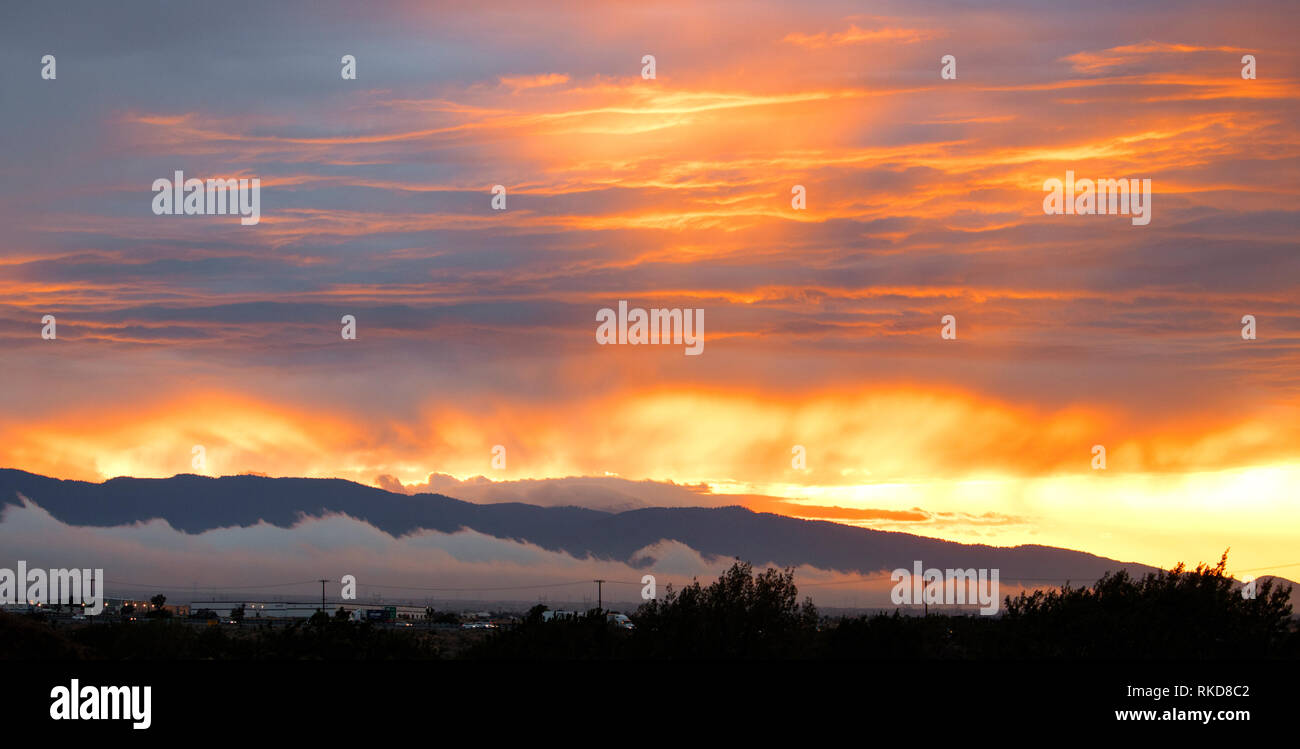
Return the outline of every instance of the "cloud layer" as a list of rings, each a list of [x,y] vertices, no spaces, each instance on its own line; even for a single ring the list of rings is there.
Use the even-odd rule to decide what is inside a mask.
[[[753,507],[1009,544],[1041,540],[1154,563],[1212,557],[1229,544],[1253,566],[1293,562],[1294,540],[1274,531],[1294,518],[1284,481],[1300,467],[1300,254],[1296,254],[1300,76],[1287,3],[1156,3],[1130,7],[884,3],[865,16],[853,2],[717,4],[367,4],[223,3],[219,8],[89,3],[11,8],[0,28],[5,147],[0,157],[0,334],[7,384],[0,392],[0,464],[63,477],[165,476],[190,470],[193,445],[206,448],[206,472],[341,477],[393,487],[485,477],[514,484],[448,483],[478,501],[650,503],[743,501]],[[197,177],[260,177],[263,219],[253,228],[228,217],[153,216],[149,185],[179,168]],[[595,313],[626,298],[633,306],[704,308],[707,354],[686,358],[677,347],[595,346]],[[1041,183],[1071,170],[1087,178],[1151,178],[1153,222],[1136,228],[1121,216],[1044,216]],[[604,476],[710,489],[616,488]],[[41,80],[38,60],[57,54],[58,79]],[[1092,445],[1107,446],[1107,473],[1090,468]],[[940,57],[956,55],[958,78],[940,80]],[[956,315],[958,340],[940,339],[940,318]],[[359,339],[341,340],[339,319],[356,316]],[[341,55],[357,57],[357,80],[340,79]],[[44,314],[58,317],[58,340],[40,339]],[[1257,316],[1259,339],[1241,340],[1244,314]],[[492,211],[490,189],[507,187],[508,210]],[[1242,54],[1258,58],[1258,79],[1241,78]],[[642,55],[656,55],[657,78],[641,78]],[[792,186],[807,188],[807,210],[791,208]],[[807,470],[791,467],[792,446],[807,448]],[[493,445],[507,449],[505,468],[492,467]]]

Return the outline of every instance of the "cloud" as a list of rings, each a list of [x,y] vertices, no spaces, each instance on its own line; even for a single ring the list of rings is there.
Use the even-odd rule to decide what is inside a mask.
[[[192,535],[179,532],[160,520],[115,527],[70,526],[59,522],[34,503],[24,500],[23,505],[8,505],[0,516],[0,540],[11,566],[22,559],[32,568],[103,568],[109,597],[149,597],[161,591],[171,599],[318,600],[321,576],[337,582],[343,575],[355,575],[360,601],[403,601],[453,609],[458,602],[513,602],[524,606],[543,600],[555,606],[594,603],[594,578],[605,579],[604,602],[631,611],[641,603],[642,575],[654,574],[658,596],[698,578],[707,585],[732,563],[733,559],[708,557],[677,541],[663,541],[640,549],[627,560],[580,559],[529,544],[499,539],[468,530],[450,534],[426,531],[395,538],[363,522],[341,515],[305,519],[289,529],[261,523],[254,526],[211,530]],[[888,606],[888,581],[799,566],[795,581],[807,583],[806,595],[838,605],[849,595],[860,596],[856,605]],[[327,597],[337,601],[341,583],[327,585]],[[759,570],[773,565],[755,561]]]
[[[1118,46],[1095,52],[1083,51],[1061,58],[1070,63],[1076,71],[1083,73],[1099,73],[1115,67],[1131,65],[1148,60],[1154,57],[1180,55],[1185,56],[1198,53],[1217,53],[1240,54],[1250,50],[1231,46],[1204,46],[1200,45],[1150,41]]]
[[[462,480],[446,474],[433,473],[425,482],[404,484],[389,474],[376,478],[376,485],[388,491],[407,494],[436,493],[481,504],[513,502],[549,507],[574,506],[611,512],[619,512],[647,507],[723,506],[736,503],[735,497],[712,495],[705,484],[681,485],[670,482],[644,480],[634,481],[614,477],[582,476],[494,481],[481,475]]]
[[[793,32],[784,37],[784,42],[811,49],[816,49],[881,42],[890,42],[910,44],[946,36],[946,32],[940,30],[893,27],[885,27],[870,29],[863,29],[851,23],[847,29],[836,32],[821,32],[814,34]]]
[[[206,444],[212,471],[391,479],[408,486],[488,475],[493,484],[449,486],[489,501],[624,503],[772,496],[770,510],[860,523],[1019,540],[1092,521],[1086,512],[1053,521],[1044,486],[1096,503],[1098,518],[1126,518],[1133,496],[1070,483],[1093,473],[1077,455],[1104,440],[1128,490],[1167,501],[1174,487],[1229,507],[1231,475],[1278,526],[1268,472],[1297,464],[1300,330],[1295,191],[1300,172],[1293,42],[1285,3],[1267,0],[1245,15],[1225,6],[1057,7],[1045,15],[956,3],[900,8],[888,18],[847,16],[842,4],[752,2],[741,18],[680,1],[592,14],[580,5],[437,8],[402,2],[360,17],[334,1],[313,4],[311,33],[280,39],[306,5],[237,2],[237,12],[199,18],[198,6],[21,6],[0,30],[0,46],[16,60],[39,60],[52,28],[78,59],[57,83],[20,75],[5,89],[6,105],[34,116],[8,120],[0,168],[0,344],[8,354],[0,405],[0,464],[71,478],[187,472],[193,444]],[[709,323],[706,356],[593,344],[593,312],[624,298],[647,307],[703,307]],[[214,217],[155,217],[149,184],[179,167],[192,176],[249,175],[264,180],[262,224],[251,230]],[[1044,217],[1041,184],[1069,169],[1080,176],[1152,178],[1155,221],[1138,232],[1121,217]],[[580,479],[609,475],[710,486],[694,496]],[[1199,514],[1203,539],[1252,529],[1231,517]],[[1125,542],[1163,559],[1159,535],[1132,533]],[[358,80],[340,80],[337,48],[359,57]],[[809,472],[788,470],[791,444],[810,447]],[[1258,81],[1239,78],[1244,46],[1261,60]],[[960,79],[939,79],[940,54],[958,54]],[[509,470],[489,473],[493,444],[509,445]],[[957,342],[936,335],[945,314],[959,318]],[[639,58],[656,53],[660,78],[642,80]],[[492,211],[489,189],[506,185],[510,210]],[[1260,339],[1241,341],[1240,319],[1257,315]],[[341,315],[358,317],[359,339],[340,339]],[[43,315],[58,315],[58,340],[39,337]],[[159,68],[178,52],[213,64]],[[790,207],[792,185],[806,186],[807,210]],[[1006,495],[982,493],[985,478]]]
[[[563,84],[569,82],[569,76],[565,74],[552,73],[523,76],[503,76],[499,78],[500,83],[516,92],[529,89],[549,87]]]

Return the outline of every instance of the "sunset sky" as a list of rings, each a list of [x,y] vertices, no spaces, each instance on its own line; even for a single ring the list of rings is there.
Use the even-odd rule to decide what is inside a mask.
[[[0,13],[0,346],[0,466],[80,480],[191,473],[192,445],[206,448],[206,474],[335,477],[406,491],[431,487],[457,497],[456,481],[622,477],[686,503],[726,504],[974,543],[1055,545],[1152,565],[1216,560],[1230,546],[1230,573],[1299,575],[1300,564],[1300,98],[1295,2],[1181,3],[909,2],[363,3],[10,3]],[[234,216],[154,216],[150,184],[181,169],[191,177],[259,177],[261,222],[244,228]],[[597,346],[596,311],[618,305],[704,309],[705,352],[686,357],[681,346]],[[1044,215],[1042,182],[1071,170],[1081,177],[1151,179],[1152,218]],[[940,339],[941,317],[957,316],[958,340]],[[356,316],[358,340],[342,340],[340,317]],[[507,187],[507,211],[490,209],[494,184]],[[341,79],[341,56],[356,56],[357,80]],[[1241,317],[1255,315],[1259,338],[1243,341]],[[957,79],[940,79],[942,56],[956,56]],[[40,78],[44,54],[57,56],[57,79]],[[57,340],[40,338],[45,314],[57,316]],[[1092,445],[1105,445],[1107,470],[1092,470]],[[792,186],[806,186],[807,210],[791,208]],[[807,470],[792,469],[791,446],[806,447]],[[1241,78],[1244,54],[1257,58],[1257,79]],[[506,446],[506,468],[492,468],[492,446]],[[641,77],[644,54],[656,56],[656,78]]]

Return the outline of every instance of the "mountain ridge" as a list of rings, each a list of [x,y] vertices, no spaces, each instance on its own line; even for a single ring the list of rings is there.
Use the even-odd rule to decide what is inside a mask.
[[[921,562],[928,568],[998,568],[1003,581],[1090,584],[1106,572],[1124,570],[1137,577],[1158,570],[1154,566],[1105,558],[1088,552],[1034,544],[1006,547],[960,543],[899,532],[863,528],[822,520],[801,519],[739,507],[648,507],[617,512],[572,506],[546,507],[513,502],[477,504],[434,493],[402,494],[345,480],[244,475],[216,477],[181,474],[168,478],[115,477],[99,483],[52,478],[15,469],[0,469],[0,507],[21,504],[20,494],[65,524],[106,527],[160,519],[188,535],[231,526],[247,527],[262,522],[289,529],[305,518],[342,514],[358,519],[396,538],[427,529],[451,534],[466,528],[496,538],[525,542],[574,556],[623,561],[635,567],[649,563],[634,558],[639,551],[662,541],[677,541],[708,557],[733,557],[788,566],[806,565],[839,572],[868,574]]]

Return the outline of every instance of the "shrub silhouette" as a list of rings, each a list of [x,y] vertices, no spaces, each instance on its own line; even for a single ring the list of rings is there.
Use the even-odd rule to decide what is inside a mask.
[[[1065,586],[1006,597],[1002,617],[956,616],[905,617],[898,614],[843,618],[824,635],[820,654],[826,658],[1101,659],[1219,659],[1294,658],[1300,656],[1300,634],[1291,618],[1290,589],[1276,588],[1270,580],[1259,585],[1254,600],[1242,597],[1237,581],[1225,575],[1227,552],[1215,566],[1201,564],[1189,572],[1183,564],[1136,580],[1124,572],[1108,573],[1090,587]]]
[[[755,572],[749,563],[736,563],[707,587],[697,580],[676,592],[670,586],[663,599],[643,604],[633,616],[636,628],[630,631],[608,623],[603,610],[572,618],[543,620],[544,605],[535,606],[515,629],[497,631],[461,653],[470,658],[587,659],[649,658],[740,659],[746,658],[907,659],[1261,659],[1300,658],[1300,633],[1292,616],[1290,589],[1260,582],[1254,598],[1242,597],[1239,583],[1225,575],[1227,552],[1216,565],[1187,570],[1184,565],[1136,579],[1123,572],[1107,574],[1090,587],[1063,587],[1006,597],[1002,616],[903,616],[898,613],[821,621],[810,599],[800,603],[792,569]],[[388,630],[320,612],[310,620],[277,627],[206,627],[180,620],[159,619],[58,629],[43,617],[0,615],[0,659],[43,657],[59,659],[422,660],[448,656],[434,633]]]
[[[756,575],[748,562],[740,562],[725,571],[713,584],[703,588],[697,579],[678,592],[669,587],[662,601],[655,600],[642,605],[633,617],[636,626],[630,649],[638,656],[657,658],[699,658],[796,657],[809,654],[820,617],[810,598],[799,604],[793,569],[778,570],[770,568]]]
[[[1227,551],[1214,568],[1202,563],[1189,572],[1181,562],[1172,570],[1152,573],[1137,581],[1124,572],[1108,573],[1090,588],[1071,588],[1025,593],[1006,599],[1002,656],[1065,658],[1254,658],[1295,654],[1296,635],[1291,620],[1290,589],[1276,588],[1270,580],[1259,585],[1253,600],[1242,597],[1237,582],[1225,575]]]
[[[498,632],[468,650],[467,657],[478,659],[603,660],[623,657],[626,652],[625,645],[629,633],[617,630],[607,622],[603,611],[595,610],[579,616],[545,621],[540,617],[544,606],[535,606],[522,623],[512,630]]]
[[[744,658],[796,657],[811,653],[819,617],[810,599],[799,605],[793,570],[770,569],[756,575],[750,563],[736,563],[706,588],[696,580],[679,591],[668,588],[663,599],[643,604],[632,617],[636,627],[631,633],[607,623],[604,612],[597,611],[572,619],[541,620],[545,606],[535,606],[516,629],[499,633],[470,650],[471,657],[490,658],[592,659],[599,658]]]

